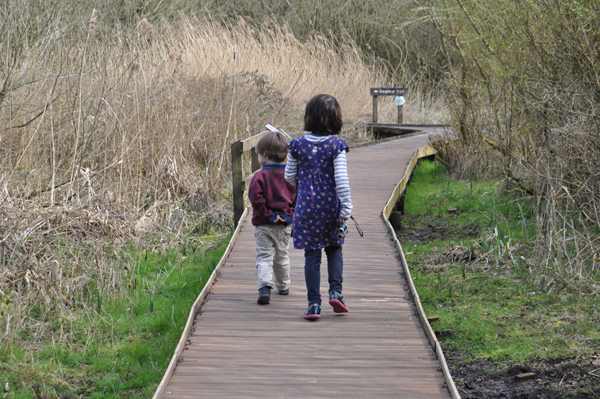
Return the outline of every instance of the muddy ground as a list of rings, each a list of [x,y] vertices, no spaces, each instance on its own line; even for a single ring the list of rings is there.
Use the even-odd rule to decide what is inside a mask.
[[[590,398],[600,398],[600,357],[577,358],[579,357],[546,360],[525,365],[514,365],[483,361],[464,361],[469,357],[465,354],[455,353],[447,353],[446,358],[453,378],[461,397],[465,399],[476,398],[503,398],[520,399],[539,398],[548,399],[571,398],[577,399]],[[534,373],[532,377],[520,381],[517,376],[523,374]]]
[[[591,398],[600,398],[600,355],[589,357],[575,357],[555,359],[546,359],[527,364],[512,364],[504,362],[480,361],[473,361],[467,353],[444,352],[453,378],[461,397],[467,399],[476,398],[547,399],[570,398],[576,399]],[[403,227],[396,232],[401,243],[423,243],[451,238],[459,234],[463,237],[481,237],[481,232],[476,224],[456,228],[449,217],[419,217],[411,216],[412,220],[404,220]],[[443,344],[449,337],[440,332],[437,339]],[[468,257],[464,256],[465,261],[472,261],[471,253]],[[527,379],[520,379],[526,373],[531,373]],[[463,261],[463,259],[452,259],[449,261]],[[439,259],[433,263],[440,263]]]

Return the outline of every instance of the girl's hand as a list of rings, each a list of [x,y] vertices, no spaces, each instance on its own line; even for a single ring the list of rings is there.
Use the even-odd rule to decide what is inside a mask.
[[[279,222],[283,223],[286,223],[286,221],[281,215],[277,215],[276,220],[275,218],[274,224],[281,223]]]
[[[349,218],[340,217],[341,221],[346,222],[348,219]]]

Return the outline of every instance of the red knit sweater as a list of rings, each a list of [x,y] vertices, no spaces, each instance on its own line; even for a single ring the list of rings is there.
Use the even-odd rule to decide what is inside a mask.
[[[249,186],[248,195],[253,209],[252,224],[255,226],[269,224],[273,224],[277,216],[280,215],[286,220],[286,224],[291,224],[294,211],[296,187],[285,180],[285,164],[279,163],[268,163],[255,173]]]

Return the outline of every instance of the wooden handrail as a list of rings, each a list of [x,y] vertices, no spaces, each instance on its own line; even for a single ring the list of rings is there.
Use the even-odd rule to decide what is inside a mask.
[[[237,141],[231,145],[232,167],[233,201],[233,216],[234,228],[237,228],[240,218],[244,212],[245,207],[244,200],[244,193],[247,187],[246,183],[260,167],[258,160],[258,155],[254,149],[260,138],[269,131],[264,131],[245,139]],[[244,177],[242,157],[245,151],[251,151],[251,172],[249,176]]]

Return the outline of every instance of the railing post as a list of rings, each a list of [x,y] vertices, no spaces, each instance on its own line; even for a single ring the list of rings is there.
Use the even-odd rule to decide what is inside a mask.
[[[242,162],[243,144],[240,140],[231,144],[232,168],[233,198],[233,216],[234,228],[236,228],[244,211],[244,200],[243,196],[244,190],[244,185],[242,167]]]
[[[255,147],[252,147],[251,150],[251,172],[253,173],[259,169],[261,168],[261,166],[258,160],[258,154],[256,151]]]

